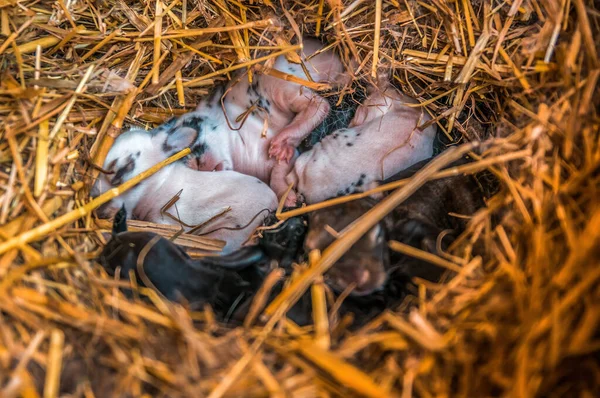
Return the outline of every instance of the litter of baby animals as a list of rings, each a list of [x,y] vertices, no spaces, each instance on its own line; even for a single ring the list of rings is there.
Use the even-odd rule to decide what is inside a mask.
[[[598,29],[600,11],[592,1],[478,1],[315,0],[167,2],[0,1],[0,359],[0,397],[110,396],[227,397],[600,396],[598,325],[600,321],[600,154]]]

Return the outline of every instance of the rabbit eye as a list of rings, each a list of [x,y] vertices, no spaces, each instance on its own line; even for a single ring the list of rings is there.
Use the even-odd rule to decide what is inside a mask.
[[[114,173],[114,169],[116,165],[117,161],[116,159],[115,159],[111,161],[106,168],[107,171],[113,173]]]
[[[124,179],[125,175],[131,172],[135,167],[135,162],[134,160],[130,155],[127,159],[127,163],[116,171],[114,176],[111,180],[111,184],[114,185],[118,185],[122,184]]]

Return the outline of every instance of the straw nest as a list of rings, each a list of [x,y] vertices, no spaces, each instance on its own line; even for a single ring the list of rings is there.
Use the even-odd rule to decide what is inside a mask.
[[[81,396],[308,396],[600,396],[599,333],[600,307],[600,160],[598,79],[600,75],[598,55],[600,12],[590,0],[443,1],[393,0],[196,1],[48,0],[0,0],[0,332],[0,397],[70,394]],[[265,72],[274,56],[285,54],[294,59],[294,37],[303,32],[320,35],[348,61],[354,60],[354,76],[362,81],[391,70],[395,83],[426,106],[446,141],[458,144],[458,151],[477,153],[477,160],[462,172],[490,171],[500,183],[500,189],[472,219],[469,228],[439,264],[460,268],[442,285],[419,281],[418,295],[396,310],[388,311],[361,329],[349,332],[347,320],[331,314],[319,276],[356,237],[351,230],[296,277],[271,305],[236,329],[216,323],[209,308],[197,313],[161,300],[149,289],[139,289],[139,296],[127,300],[117,288],[125,283],[110,279],[93,260],[104,240],[92,212],[101,202],[89,200],[90,183],[98,172],[90,164],[100,164],[115,137],[131,124],[151,126],[190,109],[209,88],[240,67]],[[313,291],[314,326],[300,328],[285,318],[285,309],[307,288]],[[399,201],[457,156],[452,150],[394,193]],[[484,142],[475,152],[467,142]]]

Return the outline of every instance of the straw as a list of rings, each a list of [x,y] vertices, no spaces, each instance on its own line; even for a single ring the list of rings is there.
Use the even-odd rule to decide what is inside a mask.
[[[477,143],[463,144],[461,148],[455,147],[451,148],[436,158],[416,174],[404,187],[400,188],[342,231],[337,239],[324,251],[320,261],[304,273],[279,295],[272,302],[265,310],[265,315],[270,318],[279,307],[289,307],[295,303],[317,276],[325,272],[365,233],[381,220],[394,208],[404,201],[409,195],[413,193],[436,172],[445,165],[459,158],[476,147]]]
[[[0,354],[0,395],[4,397],[68,396],[224,396],[231,397],[446,396],[469,397],[506,396],[541,397],[557,395],[592,397],[600,390],[597,355],[600,225],[600,156],[597,97],[599,80],[597,4],[584,0],[478,1],[370,1],[358,0],[200,1],[103,2],[0,0]],[[110,220],[95,220],[89,192],[100,171],[90,165],[101,166],[116,137],[131,126],[149,130],[192,109],[216,86],[229,82],[242,69],[254,83],[263,73],[278,78],[281,85],[295,83],[334,100],[336,113],[361,85],[386,76],[433,119],[419,127],[437,126],[436,154],[451,147],[480,142],[469,154],[472,162],[444,169],[457,152],[412,178],[278,214],[280,225],[290,218],[375,194],[385,197],[367,214],[350,224],[322,254],[283,269],[274,261],[264,264],[265,281],[253,297],[240,296],[224,318],[220,308],[168,301],[138,281],[108,275],[97,261],[112,226]],[[350,247],[378,220],[394,221],[393,207],[424,184],[467,173],[484,194],[485,206],[472,215],[448,214],[466,223],[465,229],[449,247],[435,254],[396,242],[387,242],[396,259],[412,257],[448,271],[440,282],[400,275],[402,263],[390,264],[386,288],[373,296],[359,297],[330,290],[326,273],[342,255],[351,260]],[[276,56],[298,63],[301,38],[315,36],[340,57],[353,82],[340,91],[333,82],[315,82],[273,69]],[[191,257],[218,253],[224,242],[182,233],[175,240]],[[129,230],[153,232],[170,239],[180,230],[176,227],[128,219]],[[123,186],[102,196],[108,201],[123,190]]]
[[[108,191],[92,200],[86,205],[74,210],[40,226],[19,235],[5,242],[0,244],[0,255],[5,252],[20,245],[40,239],[59,228],[87,215],[98,207],[130,189],[145,179],[156,173],[164,167],[184,157],[190,153],[190,149],[186,148],[172,156],[125,182],[119,186]]]

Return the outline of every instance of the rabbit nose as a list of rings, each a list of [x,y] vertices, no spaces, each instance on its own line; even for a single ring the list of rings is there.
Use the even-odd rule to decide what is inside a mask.
[[[364,266],[361,268],[357,268],[353,270],[353,276],[355,281],[358,288],[364,287],[364,285],[368,283],[370,280],[370,273],[366,268],[368,267]]]
[[[96,209],[96,215],[101,219],[107,219],[112,218],[119,209],[113,207],[107,203],[107,204],[102,205]]]

